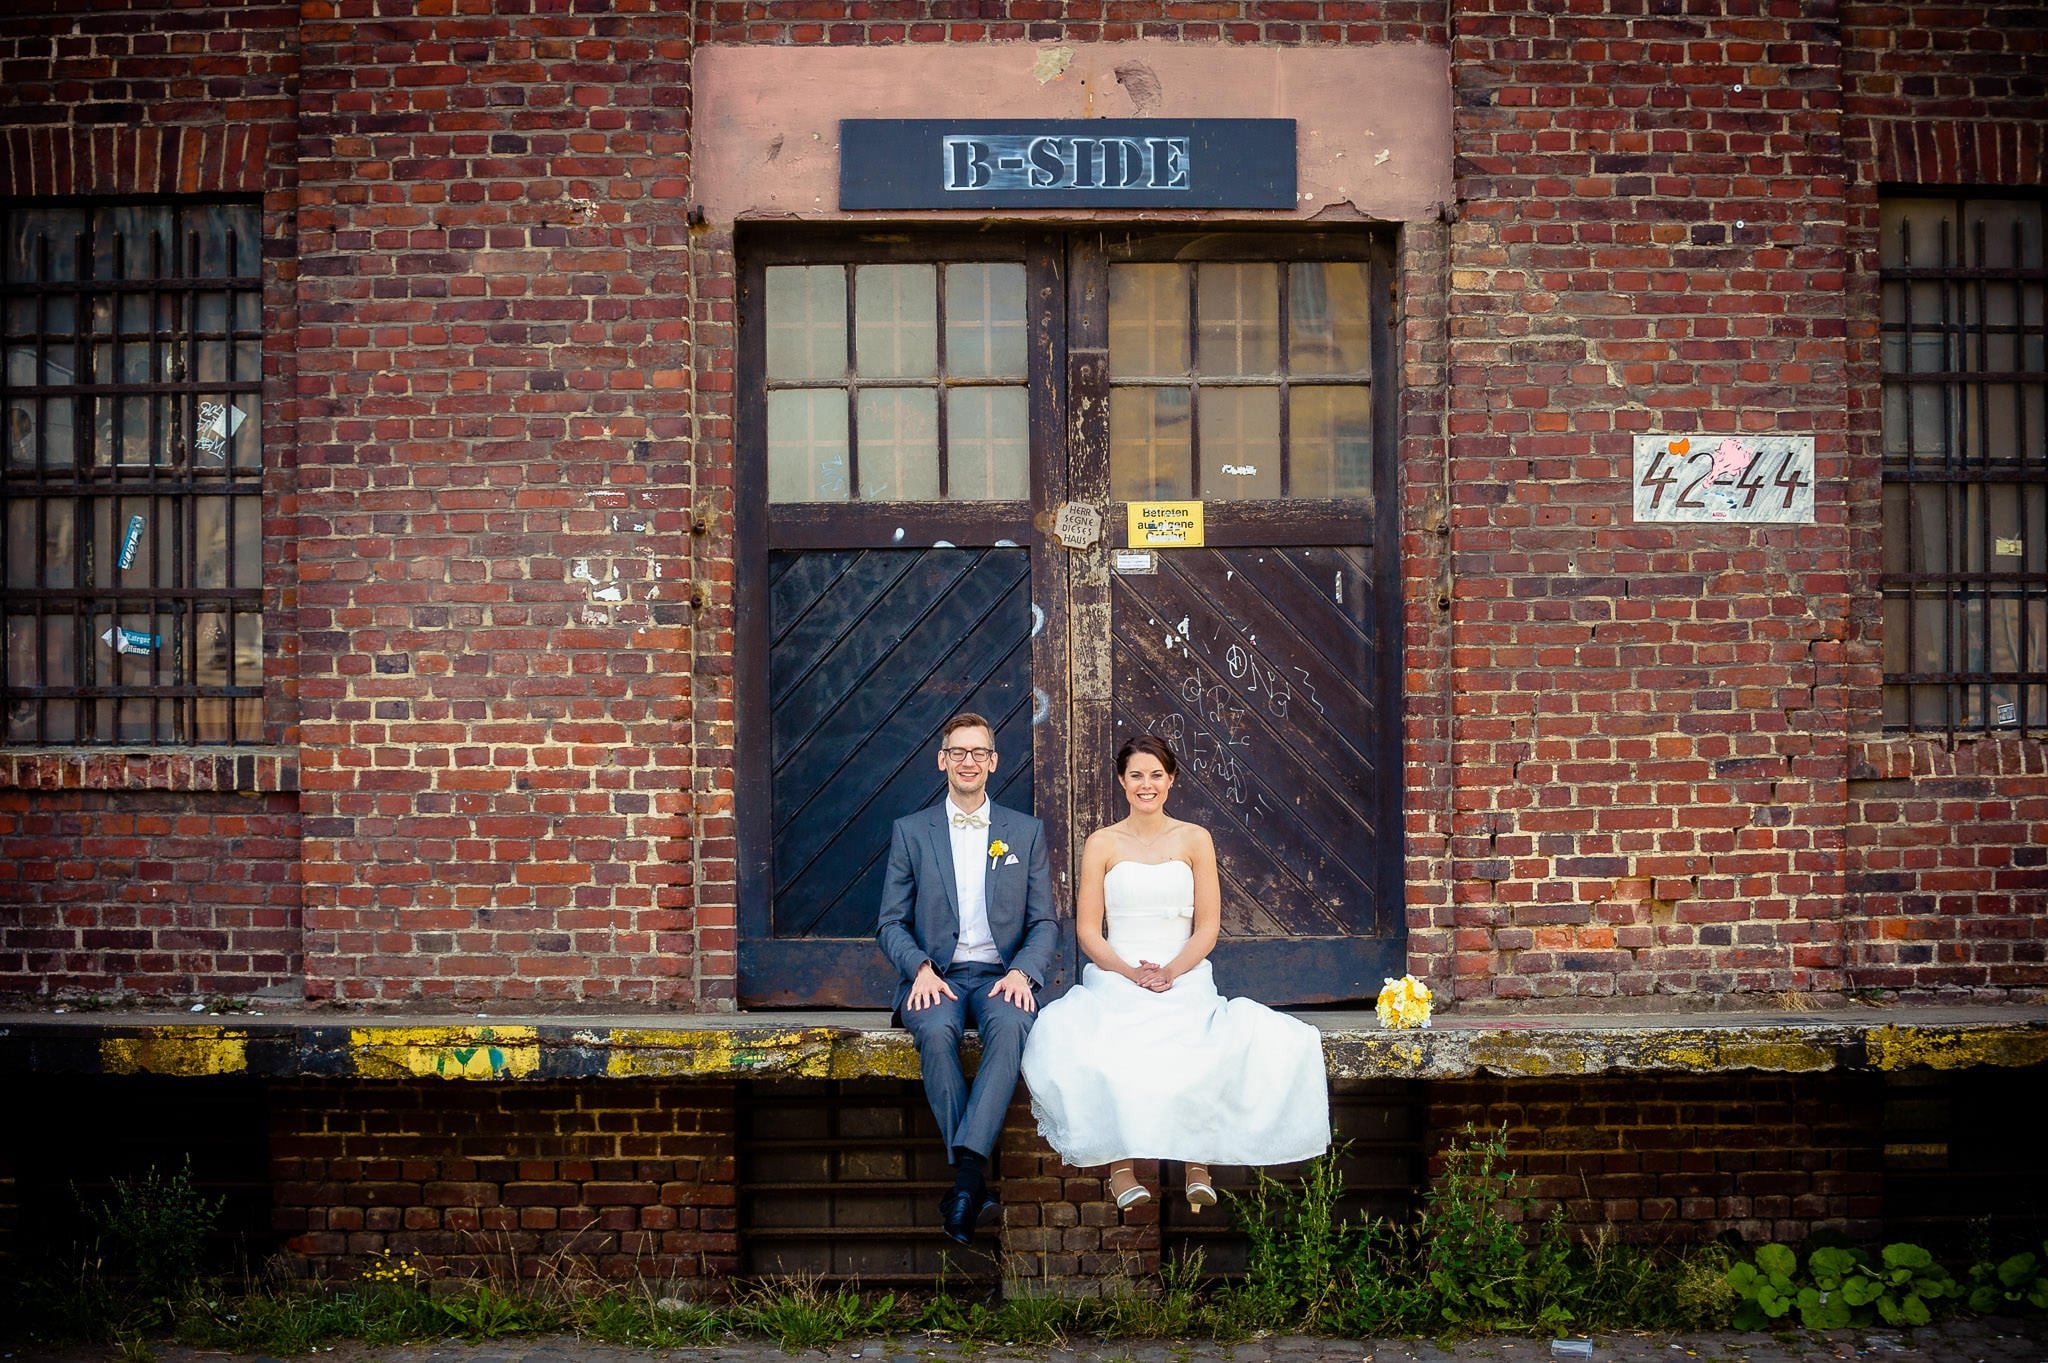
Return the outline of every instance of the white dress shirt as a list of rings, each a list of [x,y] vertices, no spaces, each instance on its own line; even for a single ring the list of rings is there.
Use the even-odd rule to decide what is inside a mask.
[[[990,830],[989,825],[962,826],[952,816],[969,812],[959,808],[949,795],[945,801],[959,908],[959,939],[951,963],[971,962],[1002,963],[989,923],[985,894]],[[986,820],[992,805],[985,798],[979,809],[971,812]]]

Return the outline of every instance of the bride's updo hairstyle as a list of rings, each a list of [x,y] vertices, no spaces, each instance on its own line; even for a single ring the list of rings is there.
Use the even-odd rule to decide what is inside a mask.
[[[1132,738],[1123,744],[1116,754],[1116,770],[1119,777],[1124,775],[1132,758],[1141,753],[1155,757],[1159,760],[1169,777],[1177,777],[1177,759],[1170,745],[1164,740],[1154,735],[1146,734]]]

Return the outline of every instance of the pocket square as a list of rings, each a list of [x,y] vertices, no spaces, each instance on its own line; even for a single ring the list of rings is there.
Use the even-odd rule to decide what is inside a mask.
[[[1009,865],[1018,864],[1018,859],[1014,854],[1010,854],[1002,864]]]

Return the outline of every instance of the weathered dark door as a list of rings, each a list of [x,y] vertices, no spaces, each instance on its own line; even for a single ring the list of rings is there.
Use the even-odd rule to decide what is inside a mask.
[[[741,1001],[755,1006],[886,1006],[895,981],[872,939],[892,821],[943,796],[935,754],[941,724],[966,709],[991,719],[1001,758],[990,788],[994,799],[1043,817],[1057,863],[1067,861],[1064,566],[1032,522],[1038,509],[1065,499],[1057,370],[1064,352],[1062,263],[1055,240],[984,234],[920,237],[781,234],[745,245],[741,290],[741,433],[735,491],[739,527],[737,703]]]
[[[1172,811],[1211,828],[1224,880],[1224,936],[1216,957],[1224,989],[1282,1004],[1367,998],[1403,965],[1392,565],[1387,254],[1371,236],[1073,234],[1069,239],[778,237],[748,249],[742,291],[739,769],[741,1000],[752,1005],[881,1005],[893,982],[870,940],[891,819],[938,799],[944,787],[932,758],[939,723],[962,708],[990,715],[998,729],[996,798],[1046,820],[1063,915],[1085,832],[1121,815],[1112,754],[1136,732],[1168,736],[1183,760]],[[1201,501],[1207,530],[1202,546],[1134,551],[1125,524],[1131,499]],[[1054,513],[1070,499],[1101,511],[1105,533],[1091,545],[1063,548],[1052,535]]]
[[[1109,773],[1116,748],[1138,732],[1166,736],[1181,759],[1170,811],[1206,825],[1215,840],[1223,886],[1223,935],[1214,957],[1222,989],[1277,1004],[1365,999],[1404,968],[1398,785],[1398,655],[1393,645],[1390,541],[1392,404],[1380,377],[1391,372],[1388,264],[1368,238],[1208,234],[1188,237],[1134,236],[1076,243],[1072,260],[1071,409],[1105,412],[1108,420],[1074,423],[1071,494],[1107,506],[1108,541],[1073,564],[1076,798],[1089,825],[1123,816]],[[1200,501],[1205,525],[1202,546],[1138,549],[1129,543],[1131,501]]]

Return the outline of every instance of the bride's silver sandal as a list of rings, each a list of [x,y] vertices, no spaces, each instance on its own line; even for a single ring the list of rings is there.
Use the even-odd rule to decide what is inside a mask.
[[[1115,1205],[1120,1212],[1129,1208],[1142,1205],[1151,1200],[1151,1193],[1138,1179],[1130,1165],[1112,1167],[1107,1187],[1115,1201]],[[1129,1181],[1120,1186],[1122,1180]]]
[[[1192,1213],[1199,1214],[1205,1207],[1217,1205],[1218,1197],[1210,1179],[1209,1171],[1205,1164],[1188,1163],[1185,1167],[1185,1194]]]

